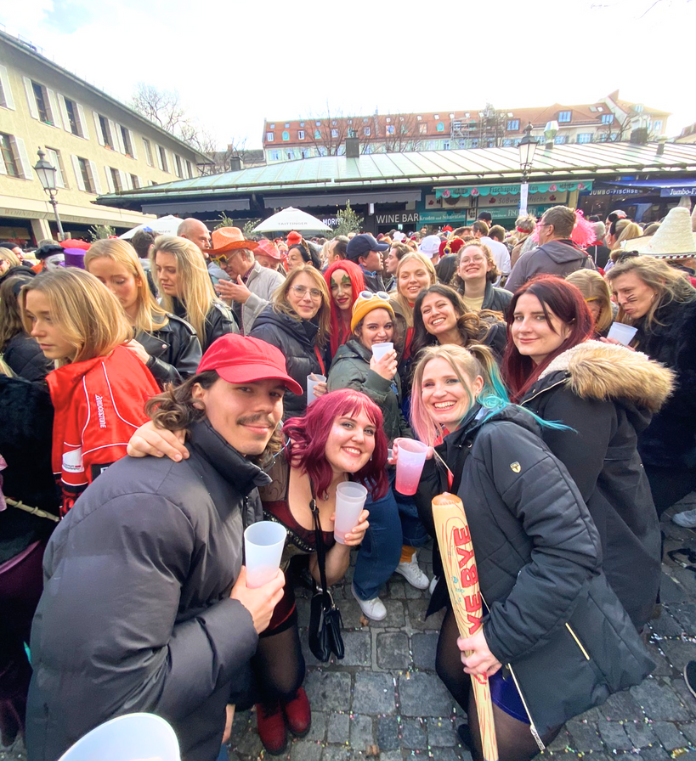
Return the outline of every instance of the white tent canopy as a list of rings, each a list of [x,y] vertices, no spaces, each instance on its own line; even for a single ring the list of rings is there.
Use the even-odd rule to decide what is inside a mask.
[[[288,231],[295,230],[299,232],[332,232],[332,229],[316,218],[307,213],[292,207],[288,207],[266,219],[253,230],[254,233],[270,233],[278,231]]]
[[[183,220],[173,215],[169,215],[153,220],[151,220],[128,231],[119,237],[122,239],[128,240],[134,236],[137,232],[148,228],[157,234],[170,235],[176,235],[179,226]]]

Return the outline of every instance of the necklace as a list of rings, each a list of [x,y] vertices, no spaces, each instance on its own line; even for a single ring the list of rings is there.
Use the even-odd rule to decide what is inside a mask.
[[[327,489],[320,495],[320,499],[325,502],[328,501],[329,497],[329,490]],[[346,482],[349,480],[346,473],[345,475],[344,473],[344,478],[342,482]]]

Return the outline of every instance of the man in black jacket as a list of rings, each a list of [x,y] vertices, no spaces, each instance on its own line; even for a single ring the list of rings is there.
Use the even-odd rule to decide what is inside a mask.
[[[389,249],[389,245],[378,243],[371,234],[360,234],[351,239],[346,248],[346,258],[358,264],[363,272],[366,288],[373,292],[384,291],[385,287],[382,277],[384,266],[382,258],[382,253]]]
[[[45,587],[32,628],[31,649],[34,670],[27,713],[27,751],[31,761],[53,761],[90,729],[116,716],[140,711],[158,714],[174,725],[185,761],[213,761],[219,754],[225,721],[225,708],[232,683],[256,651],[258,633],[265,629],[282,594],[283,573],[261,588],[248,590],[242,560],[243,529],[262,515],[257,487],[271,481],[257,463],[267,456],[282,415],[284,390],[301,391],[287,373],[281,351],[255,339],[229,334],[219,339],[205,354],[196,374],[182,385],[157,397],[150,411],[156,424],[186,428],[188,457],[178,462],[152,457],[121,460],[102,474],[77,502],[50,539],[44,559]]]

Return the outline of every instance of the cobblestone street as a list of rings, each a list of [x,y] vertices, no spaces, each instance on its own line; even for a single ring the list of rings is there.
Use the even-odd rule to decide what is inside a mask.
[[[346,655],[342,661],[319,664],[306,647],[309,600],[298,592],[298,607],[308,669],[305,684],[313,710],[313,723],[310,735],[289,745],[285,759],[292,761],[343,761],[373,757],[385,761],[396,761],[414,756],[445,761],[471,758],[459,744],[456,729],[461,720],[450,696],[435,674],[434,663],[440,617],[424,618],[429,593],[416,590],[394,575],[388,589],[386,621],[361,626],[361,612],[350,591],[349,579],[336,588],[335,596],[343,617]],[[666,552],[688,546],[696,551],[696,532],[671,524],[668,512],[663,523],[666,540],[662,588],[663,614],[652,626],[649,646],[657,665],[653,675],[638,687],[612,697],[607,703],[568,723],[546,753],[560,760],[591,754],[598,760],[629,753],[635,761],[664,761],[696,750],[696,702],[683,683],[682,668],[689,659],[696,659],[696,572],[670,560]],[[229,761],[254,761],[265,756],[255,728],[253,711],[236,715]],[[0,752],[0,761],[22,761],[26,757],[20,742]],[[431,575],[429,550],[420,552],[421,566]],[[696,492],[678,507],[696,507]]]

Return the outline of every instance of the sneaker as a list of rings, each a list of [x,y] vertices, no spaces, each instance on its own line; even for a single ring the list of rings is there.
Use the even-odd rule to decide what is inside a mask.
[[[352,593],[359,605],[364,615],[368,618],[375,621],[380,621],[387,617],[387,611],[382,601],[377,597],[367,600],[363,600],[358,597],[353,586],[352,588]]]
[[[404,577],[411,585],[417,589],[424,590],[429,587],[430,581],[425,573],[419,568],[417,561],[417,555],[415,552],[409,562],[400,562],[396,567],[395,571]]]
[[[430,582],[429,587],[429,592],[431,596],[434,592],[440,577],[434,576]]]
[[[280,705],[277,701],[275,703],[269,704],[256,704],[258,734],[267,752],[272,755],[281,755],[285,752],[287,745],[287,731],[285,718]]]
[[[696,698],[696,661],[690,661],[685,665],[683,673],[685,682],[692,695]]]
[[[689,528],[696,528],[696,509],[691,509],[693,510],[684,511],[674,515],[672,518],[673,523],[679,526]]]
[[[288,728],[292,734],[300,738],[306,736],[310,730],[311,726],[311,710],[308,698],[304,688],[299,688],[294,698],[286,702],[282,702],[282,707],[287,723]]]

